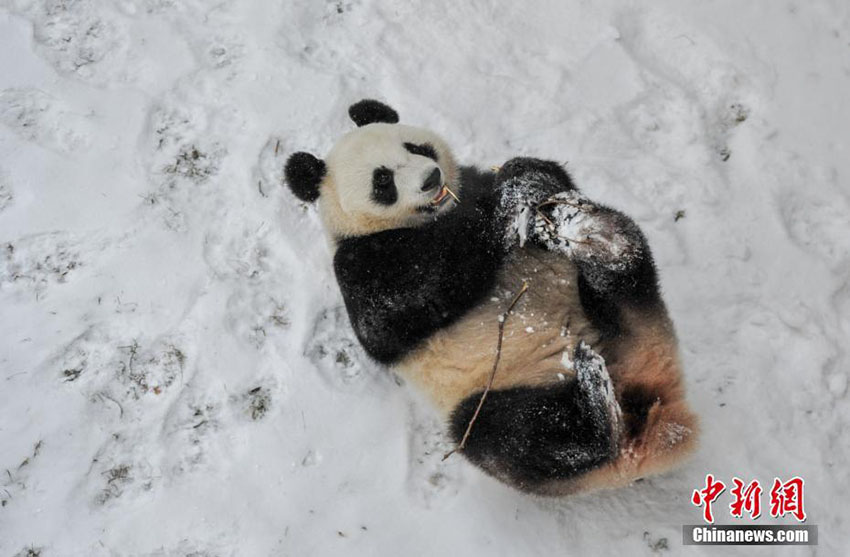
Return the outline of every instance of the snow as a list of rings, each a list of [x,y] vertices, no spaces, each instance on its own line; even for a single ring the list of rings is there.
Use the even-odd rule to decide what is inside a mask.
[[[802,2],[662,0],[658,2],[436,2],[366,1],[246,3],[156,0],[0,0],[0,527],[0,554],[83,555],[525,555],[720,554],[715,548],[681,546],[681,525],[699,523],[701,513],[689,500],[708,472],[723,480],[804,477],[808,523],[819,525],[821,555],[842,555],[850,544],[848,517],[850,277],[850,104],[850,7],[840,0]],[[440,461],[450,447],[435,412],[399,380],[367,361],[345,319],[318,217],[280,185],[284,157],[299,149],[322,155],[350,126],[346,106],[365,96],[387,100],[407,123],[428,126],[447,138],[460,160],[490,167],[522,153],[564,161],[587,197],[625,211],[642,226],[654,251],[680,342],[689,396],[703,423],[702,447],[688,464],[672,473],[616,491],[546,501],[515,493],[455,457]],[[787,547],[783,555],[811,555],[807,547]],[[761,553],[750,548],[729,546],[723,554]]]

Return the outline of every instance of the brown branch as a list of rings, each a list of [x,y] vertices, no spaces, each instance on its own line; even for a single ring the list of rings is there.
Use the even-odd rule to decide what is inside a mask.
[[[488,394],[492,387],[501,356],[505,324],[509,315],[520,299],[528,289],[528,284],[524,281],[522,286],[505,312],[501,314],[498,325],[498,334],[495,360],[485,388],[480,398],[474,413],[469,422],[465,432],[460,442],[457,447],[446,453],[442,459],[444,461],[454,453],[463,451],[470,435],[474,424],[477,419],[481,409]]]
[[[590,212],[595,212],[596,208],[589,204],[579,202],[577,203],[569,201],[565,199],[559,198],[550,198],[538,204],[536,208],[539,209],[542,207],[553,205],[566,205],[570,206]]]

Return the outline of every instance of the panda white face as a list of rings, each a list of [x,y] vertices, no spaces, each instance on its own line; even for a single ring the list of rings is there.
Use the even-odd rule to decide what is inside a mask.
[[[339,140],[326,159],[328,172],[321,189],[320,206],[325,225],[334,236],[361,235],[388,229],[415,226],[450,208],[455,200],[447,198],[446,185],[457,194],[457,166],[451,153],[443,140],[429,130],[398,124],[375,123],[355,129]]]

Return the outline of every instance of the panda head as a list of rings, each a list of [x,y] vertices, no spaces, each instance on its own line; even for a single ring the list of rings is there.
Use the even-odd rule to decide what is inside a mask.
[[[398,124],[398,114],[391,108],[375,100],[363,100],[349,107],[349,115],[359,127],[340,138],[324,161],[304,151],[291,155],[285,166],[285,178],[290,188],[299,199],[309,202],[318,201],[320,213],[327,232],[335,239],[369,234],[385,230],[416,226],[425,222],[452,206],[454,200],[447,198],[446,185],[455,193],[459,190],[457,165],[445,142],[433,132],[421,128]]]

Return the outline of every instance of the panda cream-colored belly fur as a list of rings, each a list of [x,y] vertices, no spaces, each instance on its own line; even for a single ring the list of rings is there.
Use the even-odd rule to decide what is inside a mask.
[[[571,379],[570,359],[576,344],[582,339],[594,348],[600,336],[585,317],[578,295],[576,270],[573,264],[562,255],[530,247],[514,252],[502,271],[490,298],[452,326],[440,331],[396,366],[397,372],[429,394],[444,414],[448,414],[467,396],[484,388],[492,370],[497,350],[499,320],[526,282],[529,288],[519,300],[505,323],[500,361],[492,389],[504,389],[520,385],[527,387],[550,384]]]

